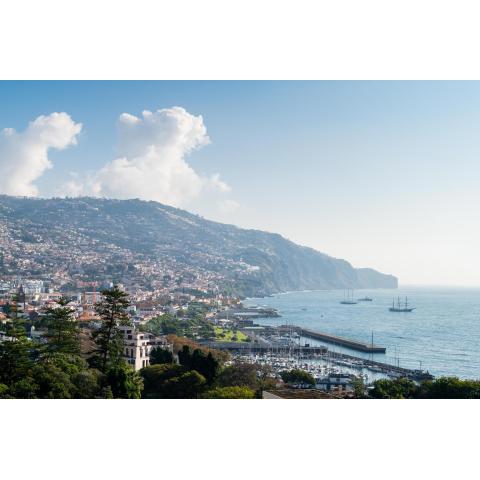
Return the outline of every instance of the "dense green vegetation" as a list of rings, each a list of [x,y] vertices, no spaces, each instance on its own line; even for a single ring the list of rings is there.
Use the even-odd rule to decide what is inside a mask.
[[[120,337],[118,325],[128,321],[125,310],[128,302],[124,293],[116,288],[102,292],[103,299],[95,308],[101,320],[101,326],[94,335],[95,349],[87,360],[80,355],[80,349],[78,325],[74,320],[65,300],[60,300],[58,308],[47,309],[45,317],[41,321],[46,330],[46,343],[37,342],[26,337],[23,319],[18,319],[14,307],[9,321],[6,325],[6,334],[13,339],[0,343],[0,398],[140,398],[142,387],[142,378],[124,360],[121,354]]]
[[[194,370],[190,370],[183,365],[173,364],[157,364],[144,368],[141,372],[144,383],[143,398],[195,398],[204,391],[206,380],[201,374]]]
[[[315,385],[315,380],[313,376],[309,373],[303,370],[297,369],[291,369],[293,370],[285,371],[281,372],[280,375],[282,379],[285,383],[292,384],[306,384],[311,386]]]
[[[216,387],[201,395],[200,398],[209,399],[251,399],[255,398],[255,392],[248,387],[232,386],[234,387]]]
[[[189,338],[193,340],[213,340],[225,342],[246,342],[250,341],[249,337],[237,329],[234,330],[211,325],[213,324],[204,318],[209,308],[204,303],[191,303],[186,310],[179,310],[175,315],[166,313],[150,320],[143,329],[157,335],[175,335]]]
[[[252,398],[261,396],[261,390],[266,386],[272,387],[272,380],[267,369],[245,364],[224,365],[229,356],[223,352],[201,347],[191,340],[183,337],[170,336],[175,354],[158,346],[151,353],[151,365],[136,373],[125,361],[123,355],[123,337],[119,327],[129,324],[127,309],[129,305],[127,294],[116,288],[102,292],[102,301],[96,305],[96,311],[101,320],[99,328],[92,332],[94,347],[86,356],[80,347],[80,333],[66,299],[59,300],[57,307],[46,310],[38,325],[45,329],[44,343],[26,337],[25,321],[17,317],[15,300],[9,307],[10,318],[6,325],[6,334],[13,340],[0,343],[0,398]],[[190,307],[186,316],[197,320],[204,315],[203,305]]]
[[[215,382],[216,386],[221,387],[235,387],[239,386],[246,387],[254,391],[257,398],[261,398],[262,392],[263,390],[274,389],[276,386],[276,379],[272,376],[273,372],[270,366],[239,362],[236,362],[222,369]]]
[[[421,382],[419,385],[411,380],[404,378],[390,380],[384,379],[374,382],[374,387],[370,392],[371,398],[398,399],[414,398],[419,399],[480,399],[480,380],[462,380],[456,377],[439,377],[438,379]]]
[[[214,329],[211,323],[205,320],[205,315],[208,309],[208,307],[200,303],[191,303],[187,310],[179,310],[175,315],[167,313],[154,318],[148,322],[144,329],[156,335],[167,335],[172,334],[189,338],[196,340],[201,339],[215,339],[215,334]]]
[[[275,380],[271,376],[271,370],[265,367],[238,362],[228,366],[222,366],[221,362],[216,361],[210,353],[206,353],[198,348],[192,350],[189,346],[185,346],[179,353],[180,364],[169,363],[152,365],[141,370],[144,384],[143,398],[206,398],[216,399],[235,398],[261,398],[262,391],[267,388],[275,388]]]
[[[158,347],[156,347],[151,350],[150,355],[150,365],[158,364],[173,363],[173,356],[172,352],[164,348]]]

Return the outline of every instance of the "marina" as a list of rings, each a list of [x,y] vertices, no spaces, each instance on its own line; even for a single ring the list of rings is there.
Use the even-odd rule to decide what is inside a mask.
[[[365,382],[371,382],[380,378],[391,378],[406,377],[416,381],[433,378],[431,374],[420,369],[411,369],[379,361],[373,360],[373,353],[385,352],[385,348],[373,344],[369,345],[349,339],[313,331],[292,325],[282,325],[277,327],[269,327],[259,330],[255,326],[242,331],[251,336],[251,342],[218,342],[210,341],[203,344],[209,347],[228,351],[237,359],[248,362],[269,365],[277,374],[284,369],[300,368],[307,371],[313,375],[319,377],[330,375],[349,374],[363,378]],[[346,346],[354,350],[371,353],[372,358],[364,358],[336,351],[322,345],[311,345],[305,342],[308,338],[317,339],[330,342],[335,345]]]
[[[382,378],[393,378],[406,377],[415,381],[420,381],[434,378],[429,372],[408,369],[344,354],[328,351],[313,356],[303,357],[300,351],[294,352],[271,349],[260,352],[236,350],[234,358],[249,363],[256,363],[269,366],[277,374],[284,370],[299,369],[305,370],[317,378],[332,375],[351,375],[363,379],[366,384]]]

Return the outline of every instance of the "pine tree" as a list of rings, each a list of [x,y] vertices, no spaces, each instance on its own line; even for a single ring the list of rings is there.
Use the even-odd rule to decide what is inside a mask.
[[[115,366],[119,364],[123,358],[123,351],[124,347],[123,340],[123,336],[119,326],[124,325],[129,325],[130,321],[126,310],[130,304],[128,299],[128,295],[116,286],[112,289],[102,291],[102,300],[95,305],[95,310],[101,321],[101,327],[93,333],[93,338],[97,346],[96,351],[96,359],[100,370],[105,374],[109,366]]]
[[[53,352],[69,354],[78,354],[80,350],[78,325],[72,316],[72,309],[67,306],[69,302],[66,298],[62,298],[57,301],[59,307],[50,307],[46,309],[44,320],[47,330],[46,337],[48,341],[48,351]]]
[[[12,302],[10,312],[10,320],[7,324],[6,335],[12,339],[0,343],[0,382],[9,385],[16,381],[20,380],[27,375],[33,364],[31,352],[31,346],[26,334],[23,319],[18,317],[17,304],[17,298],[15,294]]]

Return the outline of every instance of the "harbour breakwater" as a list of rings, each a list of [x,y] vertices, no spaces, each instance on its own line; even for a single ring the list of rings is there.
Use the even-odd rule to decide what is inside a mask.
[[[298,327],[295,327],[298,333],[304,337],[319,340],[348,348],[362,352],[371,353],[386,353],[386,347],[379,346],[372,343],[370,344],[357,341],[342,337],[320,332],[313,331],[311,330]]]

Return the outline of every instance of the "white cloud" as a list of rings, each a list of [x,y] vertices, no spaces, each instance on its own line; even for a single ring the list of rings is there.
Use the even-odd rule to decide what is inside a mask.
[[[174,107],[155,111],[143,111],[140,118],[127,113],[121,115],[118,122],[119,142],[119,157],[110,162],[90,177],[81,185],[75,180],[64,186],[64,191],[70,195],[87,194],[121,199],[136,198],[147,200],[154,200],[176,206],[184,206],[197,199],[204,193],[208,195],[230,192],[230,187],[216,174],[209,177],[197,173],[186,161],[186,155],[210,143],[206,127],[201,116],[194,116],[181,107]]]
[[[239,207],[236,202],[228,198],[231,188],[218,174],[208,176],[198,173],[187,161],[187,156],[192,152],[211,143],[202,116],[194,116],[181,107],[173,107],[152,112],[145,111],[138,117],[125,112],[118,119],[118,157],[96,171],[88,173],[72,173],[70,180],[59,187],[55,193],[64,196],[80,196],[85,195],[124,199],[135,198],[157,201],[175,206],[180,206],[199,211],[210,211],[214,217],[216,212],[227,214]],[[23,132],[17,132],[13,129],[5,129],[0,132],[0,193],[30,196],[38,195],[38,189],[34,182],[53,166],[48,156],[49,149],[61,150],[77,143],[77,136],[81,131],[83,125],[74,122],[67,113],[53,113],[47,116],[41,116],[31,122]]]
[[[40,116],[29,124],[23,132],[17,132],[9,127],[0,132],[0,193],[13,195],[34,196],[38,194],[38,189],[34,183],[47,169],[52,168],[52,164],[48,157],[48,152],[51,148],[61,150],[77,143],[76,137],[82,129],[82,124],[74,122],[68,114],[55,112],[47,116]]]

